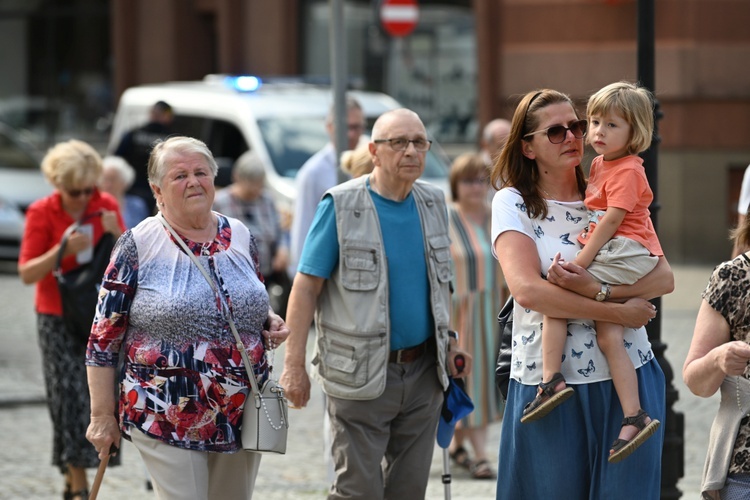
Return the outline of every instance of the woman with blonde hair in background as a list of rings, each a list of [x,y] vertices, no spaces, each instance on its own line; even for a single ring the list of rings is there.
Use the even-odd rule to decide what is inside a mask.
[[[91,259],[91,252],[106,232],[118,238],[125,228],[116,200],[108,194],[100,192],[96,186],[102,172],[102,160],[99,154],[87,143],[75,139],[55,145],[48,151],[40,166],[47,180],[56,190],[50,195],[33,203],[28,209],[18,265],[19,274],[24,284],[36,283],[35,306],[37,317],[38,339],[42,354],[42,362],[48,405],[53,428],[53,462],[65,476],[65,499],[83,500],[89,495],[85,468],[97,467],[99,462],[95,448],[86,441],[85,434],[89,419],[89,398],[84,360],[87,332],[71,331],[72,326],[64,320],[60,293],[53,273],[66,229],[78,221],[87,220],[83,226],[71,234],[65,245],[61,265],[63,273],[73,270]]]
[[[363,175],[371,173],[374,167],[367,142],[353,150],[349,150],[342,153],[340,163],[341,169],[353,178],[359,177]]]

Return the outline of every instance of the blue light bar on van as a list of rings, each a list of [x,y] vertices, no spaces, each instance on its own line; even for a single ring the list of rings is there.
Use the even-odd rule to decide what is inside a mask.
[[[252,92],[256,91],[261,87],[262,83],[260,78],[253,76],[229,76],[224,79],[225,85],[238,91],[243,92]]]

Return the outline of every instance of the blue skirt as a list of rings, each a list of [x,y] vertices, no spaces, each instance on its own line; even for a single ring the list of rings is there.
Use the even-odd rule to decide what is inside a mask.
[[[665,417],[665,377],[657,361],[653,360],[636,370],[641,404],[650,417],[660,420],[662,424],[654,435],[623,461],[612,465],[607,460],[610,448],[620,431],[623,414],[612,380],[572,386],[576,394],[542,419],[526,424],[519,423],[524,405],[535,397],[537,388],[511,380],[501,433],[496,499],[514,499],[559,498],[569,500],[633,500],[658,500],[660,496],[661,462]]]

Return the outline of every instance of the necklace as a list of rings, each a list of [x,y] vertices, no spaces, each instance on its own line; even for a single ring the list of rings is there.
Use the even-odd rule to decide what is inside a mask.
[[[556,200],[557,198],[552,195],[541,186],[541,184],[539,184],[539,189],[546,195],[547,199],[552,200]]]

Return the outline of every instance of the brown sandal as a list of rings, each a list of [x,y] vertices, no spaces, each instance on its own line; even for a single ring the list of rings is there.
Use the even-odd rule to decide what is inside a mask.
[[[541,391],[537,393],[536,397],[524,407],[523,414],[520,420],[522,424],[541,419],[574,394],[574,390],[567,386],[558,392],[553,391],[560,382],[566,382],[564,377],[560,372],[556,372],[548,382],[543,382],[538,385]]]
[[[470,471],[474,464],[469,455],[466,449],[461,446],[457,448],[454,452],[450,453],[451,459],[458,465]]]
[[[489,461],[485,459],[483,459],[474,463],[470,468],[470,474],[473,479],[496,479],[497,477],[495,471],[491,467]]]
[[[619,462],[630,455],[650,437],[654,434],[660,425],[659,421],[655,419],[651,419],[650,423],[646,423],[646,419],[651,417],[641,408],[635,416],[625,417],[622,422],[621,426],[632,425],[638,429],[638,433],[629,440],[617,439],[613,442],[608,459],[609,463],[615,463]]]

